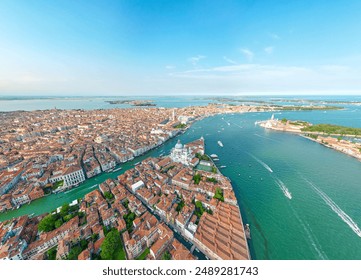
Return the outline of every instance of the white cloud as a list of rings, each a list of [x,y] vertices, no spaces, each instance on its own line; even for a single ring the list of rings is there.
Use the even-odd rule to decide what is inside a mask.
[[[227,65],[210,68],[196,69],[171,74],[170,77],[181,82],[184,87],[188,84],[192,84],[192,90],[209,91],[210,93],[225,92],[235,93],[238,92],[274,92],[278,93],[307,92],[350,92],[361,91],[361,81],[358,76],[361,76],[361,69],[358,68],[354,69],[341,65],[321,65],[310,67],[303,67],[292,65],[268,65],[250,63],[246,64],[241,64]]]
[[[254,57],[254,53],[250,50],[246,48],[242,48],[241,50],[240,48],[241,53],[245,56],[248,61],[252,61]]]
[[[193,57],[188,58],[188,60],[194,67],[198,66],[199,61],[206,58],[206,56],[202,55],[198,55]]]
[[[267,46],[269,47],[265,47],[264,50],[267,54],[272,54],[274,50],[274,47],[272,46]]]
[[[176,68],[176,66],[172,65],[167,65],[164,67],[168,70],[172,70]]]
[[[227,62],[231,64],[236,64],[238,63],[233,60],[228,58],[229,57],[223,56],[223,59]]]

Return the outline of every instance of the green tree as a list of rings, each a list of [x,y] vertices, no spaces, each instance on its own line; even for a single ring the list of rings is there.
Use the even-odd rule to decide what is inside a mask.
[[[224,202],[224,198],[222,189],[220,188],[216,188],[216,192],[215,193],[214,198],[219,200],[223,202]]]
[[[38,229],[40,231],[48,232],[54,230],[55,228],[55,224],[56,220],[57,220],[55,215],[50,214],[46,216],[39,222]]]
[[[214,178],[207,178],[206,180],[207,182],[218,183],[218,181]]]
[[[178,212],[180,212],[185,205],[184,200],[181,200],[179,204],[177,205],[176,210]]]
[[[55,247],[47,251],[46,256],[47,254],[47,259],[50,260],[54,260],[56,259],[57,247]]]
[[[115,259],[115,255],[121,248],[122,245],[119,232],[115,229],[112,229],[106,236],[101,246],[101,258],[104,260],[110,260]]]
[[[63,221],[60,217],[60,219],[56,220],[54,224],[55,228],[59,228],[62,224],[63,226]]]
[[[73,247],[69,252],[69,254],[67,258],[69,260],[77,260],[79,255],[82,251],[81,247],[77,245],[78,246]]]
[[[95,233],[93,233],[91,237],[92,242],[94,242],[98,240],[99,236],[99,234]]]
[[[165,251],[165,252],[162,257],[162,260],[171,260],[171,255],[169,251]]]
[[[194,175],[193,178],[194,183],[198,185],[200,182],[202,177],[200,177],[202,176],[198,173]]]
[[[72,219],[74,216],[73,214],[69,214],[65,216],[64,217],[64,221],[66,222]]]
[[[124,218],[124,219],[126,223],[127,230],[130,232],[132,229],[133,225],[133,221],[134,221],[136,217],[135,213],[131,212],[130,212],[122,217]]]
[[[88,241],[84,240],[86,239],[81,239],[80,244],[81,249],[84,250],[88,247]]]
[[[104,191],[104,195],[106,199],[110,200],[114,198],[114,195],[110,192],[106,191],[105,193]]]
[[[68,215],[70,208],[69,204],[64,204],[61,209],[60,212],[61,216],[65,216]]]
[[[195,214],[197,217],[201,217],[205,210],[202,203],[200,201],[196,201],[195,204]]]

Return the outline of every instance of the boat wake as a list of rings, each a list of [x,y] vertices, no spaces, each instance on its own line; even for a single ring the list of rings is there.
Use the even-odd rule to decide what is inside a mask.
[[[266,169],[270,172],[273,173],[273,170],[265,163],[264,162],[253,155],[252,154],[248,154],[253,158]]]
[[[94,188],[95,187],[99,185],[97,184],[93,185],[92,186],[87,188],[88,189]]]
[[[276,140],[265,136],[260,135],[255,133],[254,135],[260,138],[263,138],[271,141],[280,143],[281,141]]]
[[[312,230],[308,228],[302,220],[292,206],[291,209],[297,220],[304,230],[306,234],[306,235],[311,243],[312,246],[315,250],[320,258],[324,260],[328,258],[324,251],[319,247],[321,247],[316,237],[312,234]]]
[[[353,221],[351,217],[342,210],[330,197],[323,192],[314,184],[308,180],[304,178],[304,179],[313,189],[324,201],[347,225],[360,237],[361,237],[361,231],[357,224]]]
[[[284,194],[288,199],[292,199],[292,195],[291,193],[286,186],[280,179],[276,178],[275,181],[276,179],[276,184],[277,184]]]

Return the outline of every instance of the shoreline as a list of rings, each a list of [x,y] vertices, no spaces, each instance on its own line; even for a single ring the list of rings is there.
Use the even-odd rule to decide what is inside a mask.
[[[274,127],[281,121],[270,120],[262,121],[255,123],[266,129],[282,132],[291,133],[307,139],[322,145],[326,147],[354,158],[361,162],[361,147],[353,146],[354,145],[351,141],[342,139],[340,140],[330,136],[347,137],[352,137],[356,138],[360,137],[356,135],[343,134],[329,133],[321,132],[303,131],[299,128],[296,129],[293,125],[293,128],[284,126],[282,128],[278,127]],[[334,145],[330,144],[326,141],[332,141]],[[307,135],[315,135],[316,138],[311,137]],[[322,137],[321,141],[318,140],[318,136]]]
[[[312,139],[314,138],[301,134],[299,134],[299,136],[312,141],[317,143],[328,148],[344,154],[351,157],[356,159],[361,162],[361,152],[359,156],[347,153],[343,151],[338,149],[335,147],[328,144],[324,142],[317,141],[317,139]]]

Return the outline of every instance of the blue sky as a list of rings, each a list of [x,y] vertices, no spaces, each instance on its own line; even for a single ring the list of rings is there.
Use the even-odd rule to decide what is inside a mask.
[[[297,94],[361,93],[361,1],[355,0],[342,1],[302,0],[297,1],[237,0],[186,0],[182,1],[130,0],[87,1],[55,0],[0,0],[0,94],[112,94],[116,95],[171,94],[246,94],[258,93]]]

